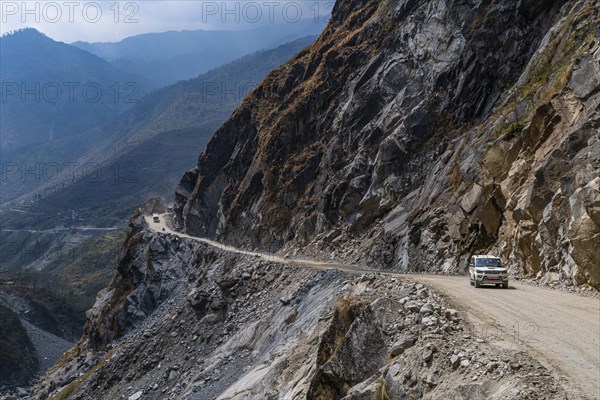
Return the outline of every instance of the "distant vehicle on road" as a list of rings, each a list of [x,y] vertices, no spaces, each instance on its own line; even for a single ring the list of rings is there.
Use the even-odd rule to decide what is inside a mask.
[[[503,266],[500,258],[490,255],[476,255],[471,258],[469,265],[469,272],[470,284],[478,288],[482,285],[494,285],[498,287],[508,288],[508,278],[507,269]]]
[[[153,212],[152,218],[153,216],[153,221],[156,223],[160,222],[159,215],[160,214],[154,213]]]

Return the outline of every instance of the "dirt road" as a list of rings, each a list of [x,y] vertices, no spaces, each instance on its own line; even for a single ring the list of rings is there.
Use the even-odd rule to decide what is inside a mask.
[[[487,340],[496,345],[514,348],[528,352],[556,373],[569,394],[570,399],[600,400],[600,300],[563,292],[511,282],[510,289],[483,288],[477,289],[469,285],[468,278],[436,275],[407,275],[366,269],[356,266],[321,262],[303,259],[289,259],[273,255],[242,250],[207,239],[194,237],[171,230],[165,223],[167,215],[160,215],[160,223],[154,223],[151,217],[145,217],[152,230],[195,240],[226,251],[256,257],[268,261],[318,269],[328,269],[333,268],[356,274],[379,272],[383,274],[410,278],[432,287],[448,296],[450,300],[465,312],[473,325],[473,338]]]
[[[514,346],[527,351],[560,376],[561,382],[570,394],[570,399],[600,399],[600,300],[523,284],[512,283],[509,290],[490,288],[482,288],[478,289],[468,286],[468,277],[413,276],[411,277],[444,293],[467,314],[474,325],[474,337],[480,337],[502,345]]]

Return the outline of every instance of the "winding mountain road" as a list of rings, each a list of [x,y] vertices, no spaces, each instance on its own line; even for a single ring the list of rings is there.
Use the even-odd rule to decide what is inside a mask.
[[[147,216],[146,220],[151,230],[201,242],[228,252],[257,257],[266,261],[322,270],[335,269],[350,273],[359,274],[378,272],[385,275],[409,278],[435,288],[466,314],[473,327],[472,338],[484,339],[495,345],[526,351],[555,373],[571,399],[600,400],[600,300],[564,292],[512,282],[509,290],[490,288],[477,289],[469,285],[468,277],[432,275],[410,275],[370,269],[364,267],[299,259],[290,259],[274,255],[238,249],[208,239],[190,236],[170,229],[165,222],[169,218],[169,214],[162,214],[158,223],[153,222],[152,217]]]

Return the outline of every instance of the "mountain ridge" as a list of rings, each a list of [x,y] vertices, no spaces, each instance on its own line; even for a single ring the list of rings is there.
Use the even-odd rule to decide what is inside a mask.
[[[3,204],[25,195],[54,180],[71,165],[79,173],[83,172],[72,164],[82,153],[81,147],[98,144],[105,135],[92,129],[104,124],[129,108],[146,93],[153,89],[154,84],[138,75],[124,72],[93,54],[61,42],[55,41],[37,30],[29,28],[0,37],[2,56],[0,63],[2,74],[2,112],[0,116],[0,149],[6,173],[2,176],[2,191],[1,196]]]
[[[140,96],[153,86],[141,76],[121,71],[98,56],[65,43],[56,41],[33,28],[26,28],[4,36],[0,39],[2,46],[2,76],[6,98],[2,105],[5,110],[3,125],[3,149],[13,139],[15,127],[13,119],[6,119],[8,114],[17,114],[15,118],[21,116],[22,110],[18,106],[25,107],[33,93],[43,100],[34,102],[38,108],[33,115],[44,115],[45,109],[57,103],[60,107],[66,107],[70,104],[88,106],[79,108],[87,117],[90,109],[99,114],[84,123],[75,124],[57,121],[54,134],[57,138],[77,133],[85,126],[89,127],[128,107],[128,103],[114,99],[120,94],[122,96],[126,93],[116,93],[109,95],[111,86],[119,82],[123,87],[128,81],[137,84],[136,95]],[[36,91],[15,94],[7,92],[9,83],[29,83],[29,90],[34,84],[45,85],[52,84],[53,88],[57,85],[62,88],[67,84],[73,84],[64,96],[62,90],[56,93],[40,89]],[[100,94],[90,93],[88,98],[78,87],[89,83],[99,85],[102,91]],[[34,133],[19,127],[18,131],[21,137],[26,137]],[[38,128],[39,123],[29,117],[30,129]],[[26,101],[10,101],[16,94],[20,94],[19,99],[25,95]],[[37,143],[21,139],[17,145]],[[113,114],[107,114],[114,108]],[[49,130],[45,126],[44,133]],[[64,74],[68,69],[69,75]]]
[[[127,71],[135,71],[162,85],[175,83],[177,81],[193,78],[211,69],[233,61],[238,58],[257,51],[272,48],[308,35],[318,35],[324,27],[324,22],[310,19],[295,23],[277,24],[245,30],[190,30],[147,33],[126,38],[118,42],[74,42],[73,45],[91,52],[105,59],[117,67]]]

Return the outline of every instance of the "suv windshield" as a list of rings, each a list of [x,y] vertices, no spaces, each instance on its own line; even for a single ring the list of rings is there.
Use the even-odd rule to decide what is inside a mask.
[[[478,267],[498,267],[502,266],[501,260],[497,258],[477,258],[475,261],[475,266]]]

